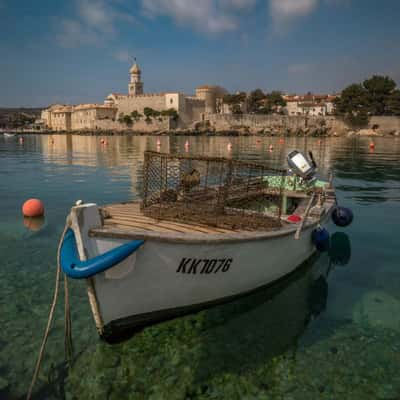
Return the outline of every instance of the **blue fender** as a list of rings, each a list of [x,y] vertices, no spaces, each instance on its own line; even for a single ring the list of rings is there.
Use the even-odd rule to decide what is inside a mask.
[[[322,227],[318,227],[312,231],[312,241],[318,251],[323,252],[328,251],[330,247],[330,237],[329,233],[326,229]]]
[[[86,261],[81,261],[79,257],[74,233],[72,229],[68,229],[66,233],[61,247],[60,256],[61,267],[64,273],[69,277],[75,279],[85,279],[107,270],[118,264],[137,250],[144,242],[143,240],[135,240],[120,246],[100,255]]]

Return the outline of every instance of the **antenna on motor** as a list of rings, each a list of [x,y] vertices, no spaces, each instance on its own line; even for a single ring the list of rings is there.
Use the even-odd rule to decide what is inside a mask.
[[[316,169],[317,167],[317,163],[316,163],[312,152],[311,149],[308,153],[313,167]]]

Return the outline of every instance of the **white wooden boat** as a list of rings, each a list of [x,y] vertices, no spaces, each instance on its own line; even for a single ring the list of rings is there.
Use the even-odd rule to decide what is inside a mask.
[[[18,135],[15,133],[9,133],[5,132],[4,131],[3,136],[7,138],[8,137],[14,137]]]
[[[89,300],[99,334],[108,341],[116,341],[147,325],[195,311],[247,294],[264,287],[291,273],[316,251],[314,232],[327,222],[336,205],[334,190],[328,182],[319,181],[298,183],[298,179],[266,170],[264,166],[221,159],[169,155],[147,152],[145,160],[144,193],[142,201],[113,204],[101,207],[96,204],[79,204],[73,207],[69,216],[69,228],[63,240],[60,257],[63,270],[69,277],[87,279]],[[197,163],[196,172],[200,170],[197,188],[182,189],[183,179],[171,179],[170,170],[182,177],[182,166],[189,165],[193,177],[193,163]],[[268,207],[261,212],[246,208],[238,209],[238,201],[260,196],[268,198]],[[223,177],[223,186],[215,178],[215,165],[229,165]],[[218,210],[212,222],[203,217],[206,209]],[[177,215],[170,211],[179,203],[185,203]],[[156,176],[158,189],[152,188],[151,176]],[[298,222],[292,224],[290,216],[295,214],[300,217]],[[222,210],[219,204],[221,193],[225,196]],[[171,196],[172,187],[176,187],[178,195]],[[244,224],[238,223],[238,216],[243,218]],[[271,197],[275,200],[275,208],[271,206]],[[181,211],[190,210],[189,217]],[[244,175],[249,168],[254,172]],[[231,215],[234,223],[229,225]],[[205,174],[214,168],[213,173]]]

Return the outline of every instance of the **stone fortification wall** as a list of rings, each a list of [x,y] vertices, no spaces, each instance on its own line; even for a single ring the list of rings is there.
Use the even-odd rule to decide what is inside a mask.
[[[171,122],[169,118],[165,117],[166,118],[152,118],[150,124],[143,119],[134,122],[132,126],[130,127],[123,123],[119,123],[118,121],[106,120],[96,120],[93,129],[104,130],[122,131],[127,130],[131,130],[141,132],[148,132],[164,130],[169,130]]]
[[[264,115],[242,114],[244,115],[220,114],[206,115],[206,118],[216,130],[226,130],[246,127],[253,130],[267,130],[283,132],[288,129],[290,132],[313,130],[323,130],[328,133],[340,135],[355,129],[348,125],[341,119],[334,116],[310,116]],[[389,134],[396,132],[400,132],[400,117],[390,116],[373,116],[370,119],[368,128],[375,128],[376,133]]]
[[[304,131],[308,129],[322,129],[327,130],[341,134],[348,128],[344,122],[332,116],[319,117],[301,116],[273,115],[261,115],[245,114],[241,115],[221,114],[214,114],[212,115],[208,115],[207,118],[212,126],[217,130],[235,129],[236,128],[247,127],[254,130],[268,129],[281,132],[287,130],[293,131],[300,130]]]
[[[144,108],[148,107],[158,111],[162,111],[166,108],[165,99],[165,94],[146,94],[144,95],[133,96],[129,96],[122,98],[118,98],[118,113],[130,114],[134,110],[138,111],[139,113],[143,113]]]
[[[179,114],[180,118],[179,122],[180,126],[185,127],[189,126],[195,121],[199,121],[203,119],[202,117],[205,111],[205,101],[200,99],[186,97],[185,100],[185,112],[180,111]]]

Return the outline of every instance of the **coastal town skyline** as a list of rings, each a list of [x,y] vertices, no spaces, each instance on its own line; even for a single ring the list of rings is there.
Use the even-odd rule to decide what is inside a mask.
[[[396,39],[400,34],[396,19],[400,12],[400,4],[391,0],[385,1],[385,8],[373,1],[343,0],[214,0],[203,1],[155,0],[130,1],[88,0],[66,3],[45,1],[34,5],[24,0],[16,4],[8,0],[0,0],[0,14],[3,18],[3,33],[0,40],[3,61],[0,67],[0,107],[44,107],[53,103],[73,104],[99,102],[107,92],[126,92],[127,69],[135,56],[146,73],[147,92],[179,92],[193,94],[196,87],[203,84],[223,85],[229,92],[248,91],[258,88],[269,91],[277,89],[287,93],[337,93],[350,83],[362,81],[373,74],[390,75],[398,84],[400,80],[400,57],[396,51]]]

